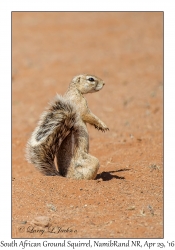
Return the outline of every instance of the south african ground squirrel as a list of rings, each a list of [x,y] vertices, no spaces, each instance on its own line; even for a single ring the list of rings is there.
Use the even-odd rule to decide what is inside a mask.
[[[73,78],[66,93],[62,96],[58,95],[55,98],[50,104],[49,108],[43,113],[37,126],[27,144],[26,151],[27,160],[31,163],[34,164],[37,169],[45,175],[53,176],[58,175],[75,179],[95,179],[99,167],[99,163],[98,159],[88,153],[89,151],[89,137],[86,125],[86,123],[93,125],[96,129],[104,131],[109,130],[107,126],[96,116],[92,113],[88,107],[87,101],[84,97],[83,94],[96,92],[102,89],[105,83],[99,78],[93,75],[85,74],[81,74]],[[55,156],[57,161],[58,171],[54,163]]]

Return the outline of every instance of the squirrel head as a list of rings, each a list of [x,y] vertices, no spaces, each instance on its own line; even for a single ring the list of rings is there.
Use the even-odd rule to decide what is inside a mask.
[[[87,74],[83,74],[81,75],[75,76],[72,80],[71,84],[70,85],[71,87],[75,87],[77,89],[83,94],[96,92],[102,89],[105,84],[103,80],[98,77],[97,77],[93,75]]]

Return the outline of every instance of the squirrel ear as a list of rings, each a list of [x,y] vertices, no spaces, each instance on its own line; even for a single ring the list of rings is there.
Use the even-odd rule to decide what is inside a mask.
[[[75,83],[79,83],[80,81],[80,76],[75,76],[72,81]]]

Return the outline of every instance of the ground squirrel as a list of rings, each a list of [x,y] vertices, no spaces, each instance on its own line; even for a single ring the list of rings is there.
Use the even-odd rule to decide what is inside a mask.
[[[59,175],[70,178],[77,179],[95,179],[99,167],[99,163],[98,159],[88,153],[89,151],[89,137],[86,125],[86,123],[93,125],[96,129],[104,131],[109,130],[107,126],[96,116],[92,113],[88,107],[87,101],[84,97],[83,94],[96,92],[102,89],[105,83],[99,78],[93,75],[85,74],[81,74],[73,78],[66,93],[62,96],[58,95],[55,98],[50,104],[49,108],[43,113],[37,126],[27,144],[26,150],[27,154],[26,155],[27,159],[30,163],[34,164],[37,169],[45,175],[56,176],[54,175]],[[55,156],[56,158],[59,171],[56,168],[54,161]]]

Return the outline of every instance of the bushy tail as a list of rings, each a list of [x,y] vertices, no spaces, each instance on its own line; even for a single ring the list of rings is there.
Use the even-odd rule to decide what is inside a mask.
[[[54,161],[55,154],[65,137],[69,134],[72,129],[76,130],[78,122],[78,116],[75,105],[70,102],[63,97],[57,95],[54,101],[50,105],[48,109],[42,114],[39,122],[37,126],[27,144],[26,151],[26,157],[29,162],[35,165],[36,168],[45,175],[60,175],[55,166]]]

